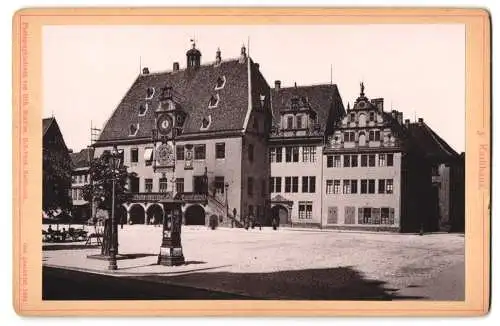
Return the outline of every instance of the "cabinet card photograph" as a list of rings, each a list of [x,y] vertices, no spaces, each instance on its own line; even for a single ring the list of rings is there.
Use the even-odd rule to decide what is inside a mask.
[[[490,21],[487,11],[476,9],[195,8],[25,9],[14,14],[14,136],[14,306],[19,315],[58,316],[208,316],[476,316],[488,313],[490,281]]]

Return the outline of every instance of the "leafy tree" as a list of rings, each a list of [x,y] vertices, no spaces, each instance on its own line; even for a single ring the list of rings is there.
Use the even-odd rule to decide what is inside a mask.
[[[121,205],[130,200],[131,195],[126,188],[128,178],[131,174],[127,173],[127,167],[123,165],[117,169],[113,168],[111,159],[111,155],[109,151],[104,151],[102,155],[92,160],[89,171],[91,182],[83,187],[83,198],[90,202],[94,201],[99,204],[99,208],[107,210],[110,218],[104,222],[104,234],[102,247],[101,251],[103,255],[109,255],[111,241],[117,241],[117,239],[111,239],[111,222],[112,206],[113,178],[115,178],[115,215]],[[117,234],[117,228],[114,233]]]
[[[67,213],[71,210],[72,204],[72,200],[69,192],[71,188],[71,162],[58,151],[51,150],[48,148],[43,148],[43,181],[42,206],[44,211],[49,215],[51,215],[60,210]]]

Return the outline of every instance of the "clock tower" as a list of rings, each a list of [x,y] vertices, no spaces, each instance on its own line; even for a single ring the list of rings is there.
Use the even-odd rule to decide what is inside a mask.
[[[178,97],[175,95],[171,86],[166,86],[161,89],[158,106],[155,112],[155,122],[152,133],[152,139],[155,150],[153,165],[154,172],[162,173],[168,180],[170,196],[166,196],[160,203],[163,207],[164,216],[163,221],[163,226],[162,241],[158,258],[158,264],[169,266],[181,265],[185,263],[181,242],[182,209],[181,208],[182,202],[175,199],[175,168],[176,156],[175,145],[176,137],[182,133],[182,129],[186,116],[185,112],[181,108]]]

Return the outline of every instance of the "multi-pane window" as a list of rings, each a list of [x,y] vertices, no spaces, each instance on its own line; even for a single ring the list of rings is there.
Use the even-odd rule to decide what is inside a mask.
[[[333,155],[328,155],[327,158],[327,167],[329,168],[333,167]]]
[[[354,179],[352,179],[351,181],[350,179],[351,187],[351,192],[352,194],[356,194],[357,192],[358,184],[358,180]]]
[[[369,121],[375,121],[375,111],[374,113],[373,111],[369,113]]]
[[[375,192],[375,180],[373,179],[369,179],[368,182],[368,193],[370,194],[374,194]]]
[[[292,177],[292,191],[293,193],[297,193],[298,191],[299,178],[297,177]]]
[[[326,180],[326,193],[328,194],[332,194],[333,192],[333,180]]]
[[[184,178],[176,178],[176,192],[179,193],[183,193],[184,191]]]
[[[153,179],[148,178],[146,179],[145,180],[145,192],[152,192],[153,188]]]
[[[355,122],[355,113],[350,113],[349,118],[350,116],[349,121],[351,122]]]
[[[303,149],[303,162],[315,162],[316,152],[316,148],[313,146],[304,146]]]
[[[224,159],[225,157],[225,143],[216,143],[215,146],[216,155],[216,159]]]
[[[253,183],[253,177],[248,177],[247,182],[247,193],[249,197],[252,197],[253,195],[253,186],[254,188]]]
[[[386,154],[379,154],[379,166],[386,166],[387,163],[386,158]]]
[[[270,180],[270,192],[281,192],[281,184],[282,178],[280,177],[271,177]]]
[[[371,130],[369,133],[369,140],[372,141],[380,141],[380,131],[376,130]]]
[[[291,162],[292,160],[292,147],[285,147],[285,161],[287,162]]]
[[[333,166],[336,167],[341,167],[341,156],[339,155],[334,155],[333,160]]]
[[[296,124],[297,122],[297,129],[301,129],[302,127],[302,116],[300,115],[296,117],[297,121]]]
[[[342,166],[346,167],[350,167],[351,164],[350,155],[344,155],[344,165]]]
[[[357,180],[343,180],[343,193],[346,194],[356,194],[357,192]]]
[[[360,193],[363,194],[367,194],[368,192],[368,180],[364,179],[362,179],[361,182],[361,186]]]
[[[299,219],[311,219],[312,217],[312,201],[300,201],[299,204]]]
[[[271,163],[274,163],[276,160],[276,148],[270,148],[269,151],[269,158]]]
[[[167,178],[160,178],[159,181],[159,191],[162,192],[167,192],[168,183]]]
[[[368,156],[368,164],[370,167],[374,167],[375,165],[376,160],[376,156],[375,154],[371,154],[369,155]]]
[[[291,116],[290,115],[287,119],[287,129],[293,129],[293,117]]]
[[[254,146],[253,144],[249,144],[248,147],[248,158],[250,162],[253,162],[254,156]]]
[[[290,193],[291,191],[291,177],[285,177],[285,193]]]
[[[383,179],[379,179],[378,182],[378,193],[382,194],[385,193],[385,189],[386,185],[385,181],[387,180]]]
[[[393,193],[393,179],[387,179],[386,182],[386,193],[391,194]]]
[[[276,147],[276,162],[282,162],[282,147]]]
[[[336,194],[340,194],[341,192],[341,185],[340,180],[332,180],[334,181],[333,184],[333,193]]]
[[[368,155],[364,154],[362,154],[361,157],[361,167],[366,167],[368,164]]]
[[[88,181],[88,175],[84,175],[84,182],[87,183]]]
[[[292,161],[294,162],[298,162],[299,160],[299,147],[293,147],[292,150]]]
[[[148,166],[152,165],[153,155],[153,148],[145,148],[145,152],[144,157],[145,161],[145,165]]]
[[[316,181],[315,176],[303,176],[302,179],[302,192],[305,193],[315,193],[315,183],[316,185],[315,179]]]
[[[205,144],[200,144],[202,145],[195,145],[194,148],[194,159],[197,160],[204,160],[206,156],[206,148]]]
[[[370,207],[367,207],[363,208],[363,214],[362,223],[365,224],[372,224],[372,211]]]
[[[137,163],[138,161],[138,156],[139,158],[138,152],[138,148],[131,148],[131,162],[133,163]]]
[[[394,208],[386,207],[382,207],[380,210],[380,224],[394,224]]]
[[[344,141],[347,142],[354,142],[355,140],[355,132],[353,131],[346,131],[348,132],[344,132]]]
[[[182,160],[186,159],[184,157],[184,145],[177,145],[176,148],[176,156],[177,160]]]
[[[387,154],[387,166],[393,166],[394,155],[392,154]]]
[[[343,193],[346,194],[350,194],[351,192],[351,185],[350,180],[343,180]]]
[[[299,147],[285,147],[285,161],[288,162],[298,162],[299,160]]]

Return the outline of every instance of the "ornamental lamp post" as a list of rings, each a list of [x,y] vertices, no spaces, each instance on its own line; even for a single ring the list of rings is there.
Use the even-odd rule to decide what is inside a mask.
[[[226,212],[226,221],[229,217],[229,213],[228,196],[228,190],[229,184],[227,181],[224,186],[225,186],[225,196]]]
[[[118,230],[115,215],[115,194],[116,176],[117,170],[121,167],[122,161],[116,145],[114,145],[111,153],[110,160],[112,171],[112,199],[111,222],[111,231],[110,256],[108,268],[110,270],[117,270],[117,262],[116,257],[118,250]]]

